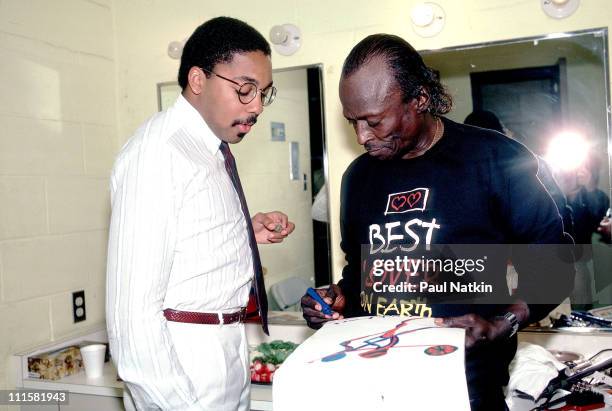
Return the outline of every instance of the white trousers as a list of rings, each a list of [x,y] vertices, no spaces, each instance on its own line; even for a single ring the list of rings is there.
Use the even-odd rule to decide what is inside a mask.
[[[208,325],[168,322],[168,326],[177,355],[185,372],[195,387],[198,399],[198,405],[203,409],[213,411],[246,411],[250,409],[250,381],[248,347],[244,323],[237,323],[226,325]]]
[[[223,325],[210,325],[178,323],[169,321],[168,326],[177,354],[185,372],[195,387],[200,405],[203,409],[213,411],[246,411],[250,409],[250,392],[249,353],[244,324],[238,323]]]

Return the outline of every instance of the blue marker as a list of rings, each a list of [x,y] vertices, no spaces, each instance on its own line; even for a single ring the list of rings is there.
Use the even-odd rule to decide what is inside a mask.
[[[322,312],[327,315],[332,315],[333,312],[331,308],[315,290],[311,287],[310,286],[307,290],[307,294],[312,298],[318,303],[320,304],[322,308]]]

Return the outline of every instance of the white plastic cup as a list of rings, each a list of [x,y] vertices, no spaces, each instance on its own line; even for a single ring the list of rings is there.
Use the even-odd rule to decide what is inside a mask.
[[[102,376],[105,356],[106,350],[106,345],[102,344],[92,344],[80,348],[80,350],[84,365],[87,378],[99,378]]]

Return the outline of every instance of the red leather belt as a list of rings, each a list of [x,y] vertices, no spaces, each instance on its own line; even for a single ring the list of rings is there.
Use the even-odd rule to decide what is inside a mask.
[[[170,309],[165,309],[163,312],[165,317],[168,321],[185,323],[200,324],[230,324],[238,322],[244,322],[246,315],[246,308],[242,308],[241,310],[233,313],[206,313],[200,312],[182,311]]]

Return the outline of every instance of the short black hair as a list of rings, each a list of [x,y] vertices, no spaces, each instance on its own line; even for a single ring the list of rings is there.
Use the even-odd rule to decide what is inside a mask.
[[[504,128],[499,119],[493,112],[485,110],[475,110],[467,116],[464,121],[464,124],[466,124],[488,129],[491,129],[499,132],[505,134]]]
[[[424,88],[430,96],[428,111],[436,116],[448,113],[452,107],[452,98],[441,83],[438,74],[432,69],[426,66],[421,56],[408,42],[398,36],[387,34],[375,34],[367,37],[358,43],[351,51],[345,60],[342,71],[342,78],[348,77],[365,64],[378,57],[382,57],[392,72],[402,92],[404,102],[408,101],[421,95]]]
[[[217,63],[230,63],[236,53],[242,53],[260,51],[267,56],[271,55],[270,45],[258,31],[243,21],[228,17],[217,17],[205,22],[197,28],[187,41],[183,49],[178,76],[179,85],[184,90],[188,83],[188,74],[190,69],[195,66],[211,72]]]

